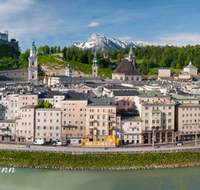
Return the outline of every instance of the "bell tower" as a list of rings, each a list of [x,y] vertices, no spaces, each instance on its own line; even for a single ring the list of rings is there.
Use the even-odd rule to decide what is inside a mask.
[[[92,72],[92,76],[97,77],[98,77],[98,62],[96,53],[95,51],[94,60],[93,58]]]
[[[38,81],[38,61],[37,52],[34,39],[33,39],[31,48],[30,49],[30,55],[28,59],[29,60],[28,75],[28,82],[33,83],[37,83]]]
[[[131,40],[131,45],[128,59],[131,63],[132,62],[133,67],[135,68],[135,62],[136,56],[134,54],[133,49],[133,45]]]

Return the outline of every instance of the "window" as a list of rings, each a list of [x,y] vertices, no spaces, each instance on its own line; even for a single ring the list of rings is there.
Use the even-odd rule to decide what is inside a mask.
[[[75,121],[75,124],[78,124],[78,121]]]
[[[50,136],[52,136],[52,133],[50,133]]]
[[[148,113],[145,113],[145,117],[148,117]]]
[[[82,114],[80,114],[80,117],[82,117]]]
[[[105,127],[105,122],[102,122],[102,126]]]
[[[102,135],[106,135],[106,131],[104,130],[102,130]]]
[[[165,123],[165,119],[163,119],[163,123]]]
[[[148,120],[145,120],[145,124],[148,124]]]
[[[81,111],[83,111],[82,107],[80,110]]]
[[[59,120],[56,120],[57,123],[59,123]]]
[[[46,126],[44,126],[43,128],[45,131],[46,127]]]
[[[29,134],[31,134],[31,130],[29,130]]]
[[[105,109],[103,109],[103,112],[105,112]]]
[[[46,119],[44,119],[44,122],[46,122]]]
[[[152,120],[152,124],[155,124],[155,120]]]
[[[171,123],[171,119],[168,119],[168,123]]]
[[[52,126],[50,126],[50,130],[52,130]]]
[[[100,115],[97,115],[97,119],[100,119]]]
[[[50,116],[52,116],[52,113],[50,113]]]
[[[94,112],[94,109],[89,109],[89,112]]]
[[[56,132],[56,136],[59,136],[58,132],[57,134]]]
[[[56,130],[59,130],[59,127],[57,125]]]
[[[38,116],[40,116],[40,113],[38,113]]]
[[[50,119],[51,124],[52,123],[52,119]]]
[[[105,115],[104,116],[103,114],[102,119],[105,119]]]
[[[46,136],[46,133],[44,133],[44,136]]]
[[[44,116],[46,116],[46,113],[44,113]]]
[[[168,116],[171,116],[173,114],[170,112],[169,111]]]
[[[83,124],[83,121],[81,121],[80,124]]]
[[[145,110],[148,110],[148,107],[145,107]]]
[[[83,130],[83,126],[80,126],[80,130]]]
[[[97,112],[100,112],[100,109],[97,109]]]
[[[171,105],[170,107],[169,105],[169,109],[172,109]]]
[[[57,113],[57,116],[59,116],[59,113]]]
[[[37,129],[40,129],[39,125],[38,127],[37,125]]]

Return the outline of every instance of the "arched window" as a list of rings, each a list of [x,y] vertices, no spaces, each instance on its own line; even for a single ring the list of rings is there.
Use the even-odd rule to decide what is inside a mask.
[[[155,124],[155,120],[152,120],[152,124]]]
[[[123,80],[122,76],[121,78],[120,76],[120,80]]]
[[[139,80],[139,77],[137,77],[137,80]]]
[[[126,81],[128,81],[128,77],[126,77]]]
[[[131,80],[134,80],[133,76],[132,78],[131,76]]]
[[[157,123],[159,123],[159,120],[157,120]]]

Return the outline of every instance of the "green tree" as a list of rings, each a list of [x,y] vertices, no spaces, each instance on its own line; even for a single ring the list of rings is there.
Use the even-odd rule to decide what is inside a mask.
[[[176,66],[177,69],[180,69],[181,65],[180,67],[180,63],[177,63]]]
[[[111,59],[116,59],[117,57],[116,49],[115,51],[114,49],[111,53]]]
[[[45,55],[50,54],[50,49],[48,45],[45,45],[43,49],[43,54]]]
[[[12,38],[10,41],[12,42],[16,42],[16,39]]]
[[[59,45],[56,51],[56,53],[60,53],[61,52],[60,47]]]
[[[144,66],[142,72],[143,75],[147,75],[148,70],[147,72],[147,66]]]
[[[175,63],[173,61],[171,64],[171,68],[175,69],[173,68],[175,68]]]
[[[40,55],[44,54],[43,53],[44,46],[39,46],[37,49],[38,54]]]

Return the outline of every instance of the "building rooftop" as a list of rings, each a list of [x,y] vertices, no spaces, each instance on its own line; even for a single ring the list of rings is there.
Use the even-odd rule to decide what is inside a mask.
[[[123,89],[131,90],[135,90],[135,88],[131,87],[124,86],[120,85],[115,86],[111,85],[106,85],[108,86],[104,86],[104,88],[111,89],[111,90],[115,90],[116,88],[116,90],[120,89],[124,90]]]
[[[36,108],[32,105],[26,105],[28,106],[23,106],[19,108],[21,109],[28,108],[31,109],[29,108],[34,109]]]
[[[193,66],[191,62],[188,63],[190,64],[183,69],[187,68],[192,69],[198,69],[194,66]]]
[[[166,97],[166,96],[160,93],[161,92],[151,91],[138,91],[139,96],[142,97]]]
[[[79,100],[86,100],[90,97],[93,96],[93,93],[89,91],[89,92],[86,93],[84,92],[69,91],[67,91],[69,92],[64,95],[66,95],[64,101]]]
[[[123,74],[138,75],[142,75],[141,72],[140,72],[135,68],[133,67],[132,62],[128,61],[122,61],[117,67],[113,73],[113,74],[117,73],[119,74]]]
[[[185,96],[173,93],[169,93],[170,96],[171,94],[171,98],[174,99],[188,100],[197,100],[199,99],[189,96]]]
[[[139,93],[135,90],[133,91],[114,91],[113,94],[115,96],[137,96]]]
[[[41,111],[61,111],[61,109],[57,108],[38,108],[37,107],[36,112]]]
[[[111,107],[109,106],[115,106],[116,108],[115,99],[114,97],[102,97],[100,98],[90,98],[88,102],[88,106],[107,106]]]
[[[46,91],[44,92],[40,94],[39,94],[38,98],[53,98],[55,96],[65,96],[65,94],[58,91]]]

